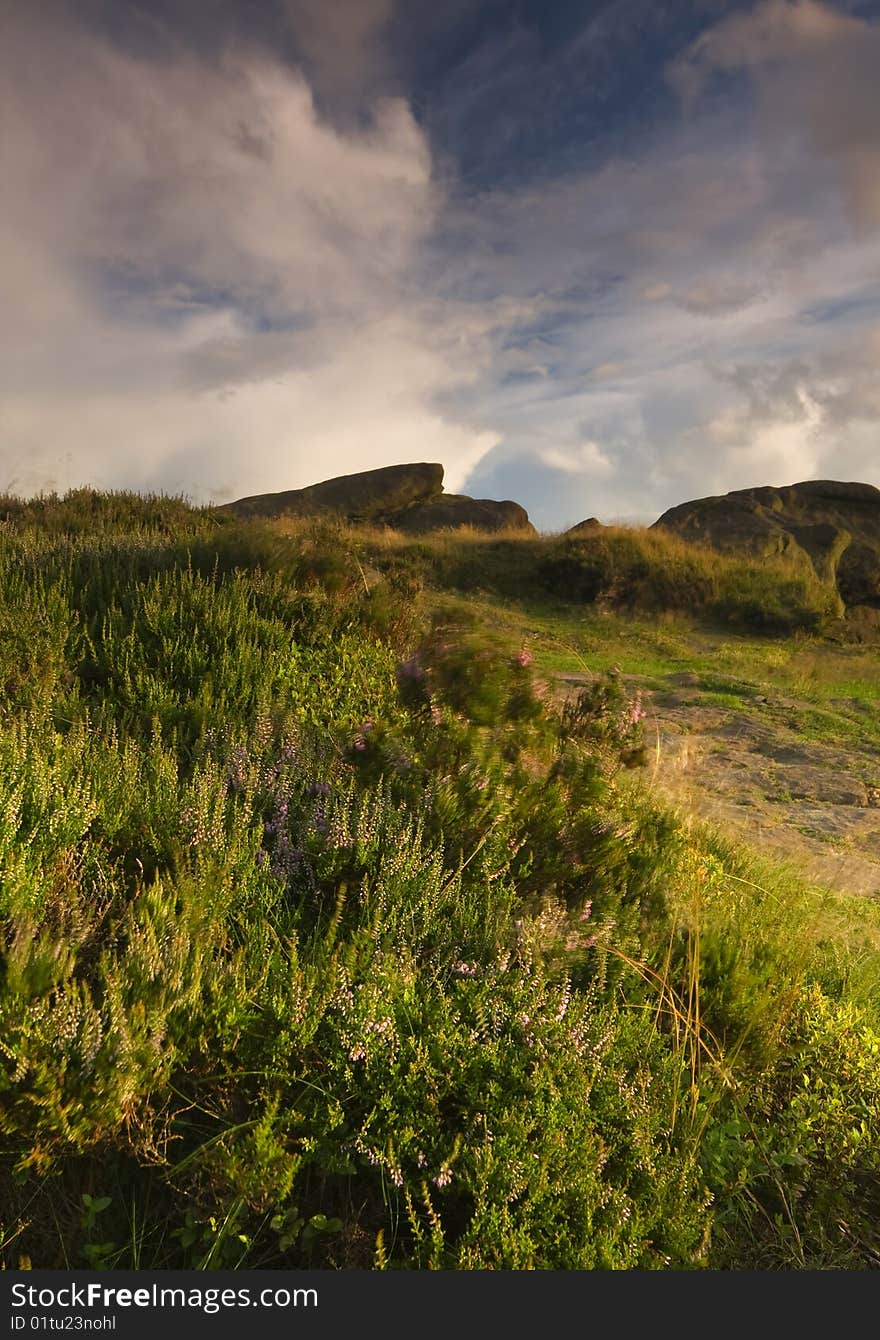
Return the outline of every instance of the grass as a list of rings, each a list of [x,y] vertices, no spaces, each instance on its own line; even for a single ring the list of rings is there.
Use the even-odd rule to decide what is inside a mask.
[[[675,540],[618,531],[584,541],[444,536],[419,540],[325,525],[223,521],[176,500],[78,494],[0,507],[0,1132],[0,1255],[10,1267],[652,1268],[877,1266],[880,1255],[880,908],[813,889],[666,809],[634,779],[645,756],[642,709],[623,676],[688,673],[729,708],[762,710],[755,684],[813,684],[814,703],[877,698],[866,652],[818,641],[830,596],[801,569],[716,560]],[[558,669],[585,675],[583,691],[563,706],[547,682]]]
[[[866,741],[880,744],[880,717],[875,710],[880,697],[880,677],[876,670],[876,650],[830,642],[815,633],[800,632],[790,636],[735,634],[678,611],[667,612],[662,618],[614,611],[577,611],[542,597],[504,602],[481,597],[460,597],[461,609],[501,630],[530,649],[540,674],[588,676],[616,669],[644,688],[659,691],[681,687],[677,676],[686,676],[696,702],[746,711],[760,717],[781,718],[804,738],[828,741]]]

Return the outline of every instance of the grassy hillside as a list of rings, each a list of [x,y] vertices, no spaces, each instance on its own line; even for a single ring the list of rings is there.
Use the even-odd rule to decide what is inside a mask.
[[[643,709],[614,666],[638,644],[649,658],[681,628],[759,629],[748,655],[799,653],[837,606],[808,569],[720,558],[661,535],[616,530],[583,540],[446,537],[420,540],[299,523],[231,522],[170,500],[81,494],[0,508],[0,1252],[9,1266],[500,1268],[860,1267],[880,1264],[880,920],[877,904],[807,887],[666,810],[637,779],[645,751]],[[553,690],[553,671],[587,654],[593,672],[580,694],[563,702]]]

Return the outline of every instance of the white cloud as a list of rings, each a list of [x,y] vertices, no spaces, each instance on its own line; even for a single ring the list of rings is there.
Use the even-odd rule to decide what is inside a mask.
[[[691,431],[697,450],[723,452],[725,489],[750,487],[759,479],[763,482],[789,483],[814,477],[822,456],[819,434],[823,424],[822,409],[801,385],[796,392],[798,411],[792,414],[790,407],[776,407],[764,417],[750,413],[747,407],[740,404],[729,406],[697,429]]]
[[[670,69],[670,80],[689,106],[693,106],[716,71],[747,71],[756,83],[764,111],[764,127],[781,152],[783,136],[800,135],[811,150],[835,167],[855,218],[864,225],[877,227],[880,215],[880,27],[815,0],[765,0],[750,12],[729,16],[702,35]]]
[[[497,284],[528,291],[541,310],[552,383],[500,385],[487,400],[506,445],[482,461],[473,487],[512,494],[532,490],[536,523],[550,526],[586,515],[651,514],[683,499],[764,482],[787,483],[813,476],[880,481],[876,442],[880,424],[880,345],[872,334],[880,322],[880,233],[864,208],[855,213],[846,152],[832,156],[819,144],[806,102],[821,110],[819,69],[824,58],[829,89],[850,75],[858,85],[856,45],[876,54],[877,30],[822,6],[770,4],[710,31],[711,41],[695,44],[682,66],[700,88],[716,68],[738,69],[746,58],[756,84],[730,87],[677,124],[659,124],[624,156],[543,184],[541,191],[498,193],[482,207],[482,227],[505,239],[495,270]],[[592,440],[613,468],[601,475],[566,473],[565,489],[545,487],[533,465],[571,463],[582,439]],[[880,85],[860,81],[869,125]],[[756,122],[747,109],[756,86],[762,112]],[[777,98],[788,107],[777,109],[771,85],[781,79]]]
[[[818,475],[880,481],[876,442],[880,419],[880,236],[869,205],[876,93],[860,62],[876,55],[877,29],[813,1],[772,2],[716,25],[679,60],[674,79],[690,95],[695,114],[639,132],[626,153],[506,190],[440,190],[424,133],[401,98],[371,100],[372,116],[325,119],[303,74],[254,49],[239,48],[211,61],[180,52],[134,60],[78,27],[51,32],[22,6],[0,56],[4,207],[0,227],[10,300],[0,314],[4,392],[0,422],[0,489],[14,479],[20,492],[77,484],[169,488],[216,499],[295,486],[345,471],[422,458],[445,462],[449,489],[520,499],[548,527],[588,516],[653,515],[688,496]],[[371,0],[363,12],[365,50],[333,53],[306,25],[323,11],[311,0],[291,0],[313,68],[362,99],[378,67],[371,54],[388,12],[387,0]],[[747,79],[712,101],[699,96],[716,70],[745,71]],[[819,75],[824,61],[832,103],[823,108]],[[756,128],[744,109],[756,92],[761,113]]]
[[[751,10],[730,15],[703,33],[671,67],[669,73],[670,80],[684,98],[690,102],[699,97],[712,72],[784,64],[829,50],[829,44],[864,39],[867,26],[863,21],[844,14],[817,0],[764,0]]]
[[[420,257],[443,201],[432,180],[430,148],[402,99],[378,100],[368,123],[343,131],[320,119],[303,76],[258,51],[232,51],[214,63],[183,52],[147,60],[125,55],[82,27],[46,29],[24,11],[9,27],[0,62],[4,212],[0,240],[13,291],[0,319],[4,405],[0,443],[0,481],[24,492],[87,481],[96,485],[184,489],[197,499],[297,486],[331,474],[407,460],[440,459],[454,485],[498,438],[437,409],[437,398],[473,381],[486,355],[480,324],[460,325],[419,288]]]
[[[543,448],[539,454],[539,459],[550,468],[571,475],[581,475],[591,477],[607,475],[613,471],[614,467],[612,462],[595,441],[588,440],[572,448],[566,450],[553,447]]]
[[[642,289],[640,295],[646,302],[655,302],[662,301],[671,295],[671,289],[669,285],[663,282],[659,282],[645,285]]]

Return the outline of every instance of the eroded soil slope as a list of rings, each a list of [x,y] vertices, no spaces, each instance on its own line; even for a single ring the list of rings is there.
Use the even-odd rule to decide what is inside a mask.
[[[812,738],[803,732],[803,705],[796,699],[758,695],[753,707],[707,702],[696,686],[672,682],[667,689],[651,692],[649,709],[654,757],[650,768],[653,784],[694,811],[744,835],[752,845],[783,854],[804,865],[812,878],[842,890],[880,897],[880,749],[867,733],[840,741]],[[842,706],[857,718],[870,710],[855,700]]]

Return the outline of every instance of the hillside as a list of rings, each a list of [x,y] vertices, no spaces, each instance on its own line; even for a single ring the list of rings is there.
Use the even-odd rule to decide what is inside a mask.
[[[840,608],[832,584],[796,558],[723,555],[664,533],[592,528],[576,537],[464,531],[422,536],[319,517],[240,518],[176,501],[79,492],[62,500],[4,501],[0,534],[0,1054],[0,1250],[6,1265],[273,1268],[857,1268],[880,1264],[880,904],[852,889],[769,863],[662,789],[674,713],[717,711],[780,739],[783,729],[836,752],[829,772],[850,768],[871,808],[878,680],[873,649],[823,636]]]

